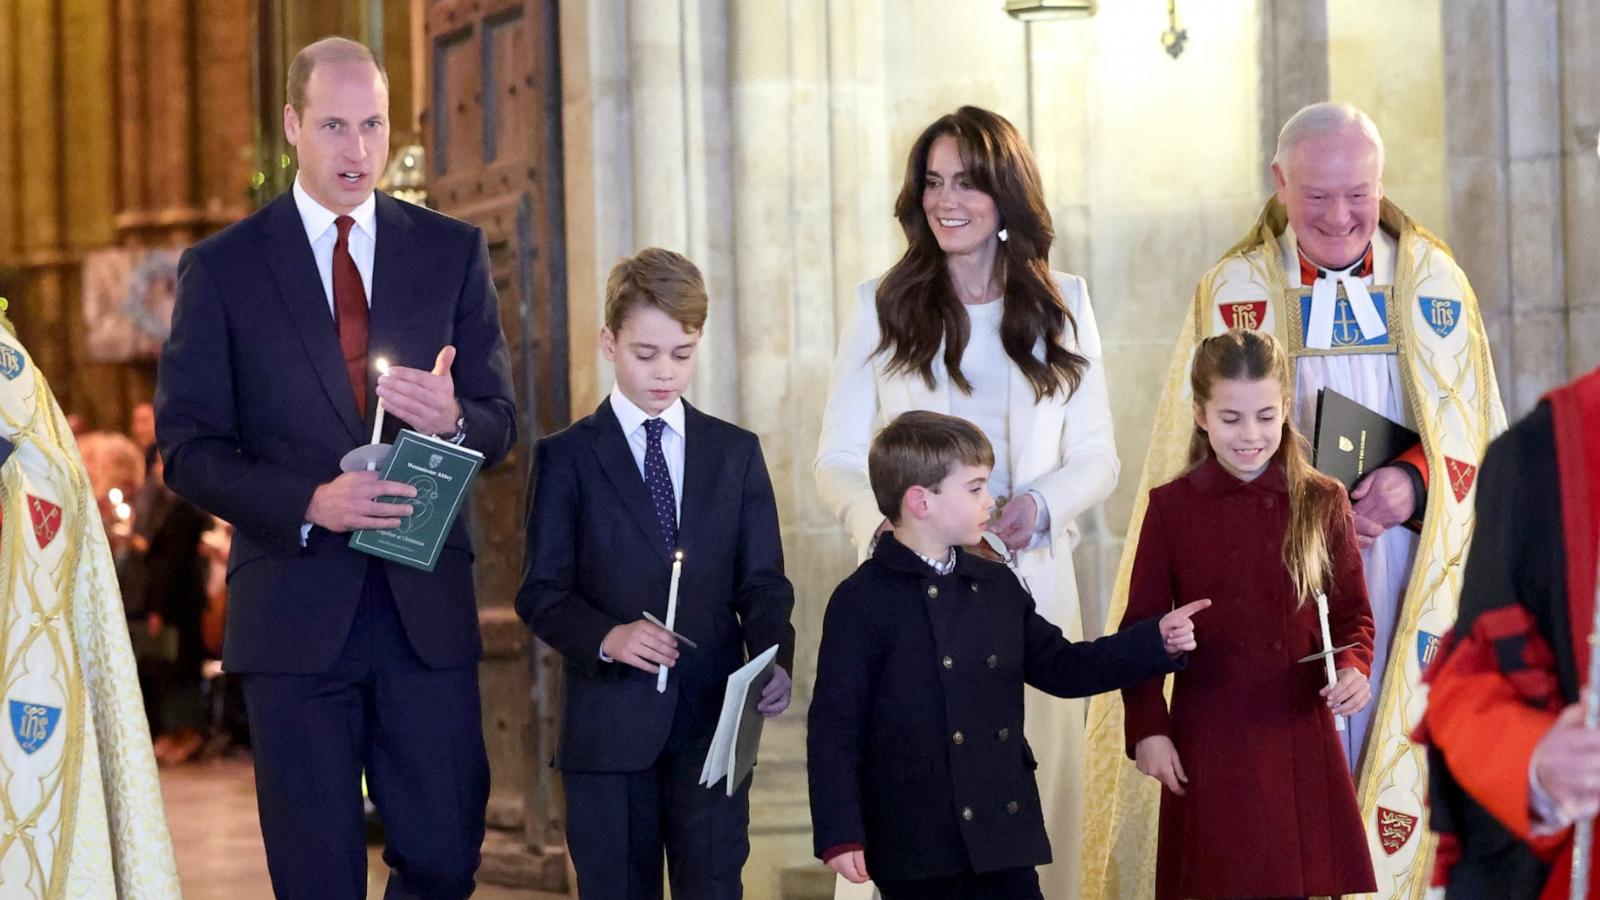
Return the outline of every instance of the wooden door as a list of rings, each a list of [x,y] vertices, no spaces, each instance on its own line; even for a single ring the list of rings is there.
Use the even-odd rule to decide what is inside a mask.
[[[483,676],[484,716],[492,770],[491,827],[519,836],[532,858],[496,858],[493,834],[485,852],[485,880],[521,880],[496,871],[532,868],[556,879],[565,873],[559,787],[551,767],[559,709],[559,657],[546,646],[532,642],[510,608],[521,579],[526,480],[532,442],[566,424],[568,413],[568,360],[563,237],[560,113],[556,3],[551,0],[415,0],[423,26],[425,107],[421,119],[429,170],[429,201],[441,211],[481,226],[485,231],[515,378],[521,441],[507,461],[483,476],[474,496],[477,589],[486,648]],[[546,890],[561,887],[540,876]]]

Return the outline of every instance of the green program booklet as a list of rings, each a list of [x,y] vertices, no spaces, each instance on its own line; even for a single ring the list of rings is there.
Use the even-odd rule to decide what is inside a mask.
[[[448,533],[466,498],[468,489],[483,461],[482,453],[404,428],[399,432],[382,473],[382,479],[410,484],[418,490],[416,498],[379,497],[380,502],[410,503],[413,508],[412,514],[402,518],[399,528],[383,530],[362,529],[353,533],[349,545],[354,549],[430,572],[435,566]]]

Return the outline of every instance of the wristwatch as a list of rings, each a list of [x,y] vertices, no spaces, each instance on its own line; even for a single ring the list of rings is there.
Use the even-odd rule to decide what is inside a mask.
[[[448,436],[441,434],[437,436],[456,445],[461,445],[466,437],[466,432],[465,428],[466,422],[465,411],[458,401],[458,409],[460,412],[455,424],[455,430],[453,434]]]

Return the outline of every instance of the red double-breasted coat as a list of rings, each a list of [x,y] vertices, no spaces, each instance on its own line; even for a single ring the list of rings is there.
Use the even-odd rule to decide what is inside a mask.
[[[1290,513],[1286,475],[1276,462],[1252,482],[1241,481],[1211,458],[1188,473],[1151,491],[1134,564],[1124,627],[1194,600],[1209,598],[1213,605],[1195,616],[1198,646],[1175,681],[1170,712],[1158,679],[1124,691],[1127,750],[1131,757],[1139,740],[1154,735],[1170,735],[1188,779],[1183,797],[1163,789],[1160,810],[1157,899],[1332,895],[1375,890],[1374,875],[1352,783],[1331,713],[1319,693],[1327,682],[1323,663],[1296,661],[1323,648],[1315,602],[1298,603],[1281,551]],[[1331,572],[1326,584],[1334,646],[1356,644],[1336,656],[1336,666],[1369,672],[1374,629],[1348,502],[1339,486],[1326,486],[1338,498],[1326,527]]]

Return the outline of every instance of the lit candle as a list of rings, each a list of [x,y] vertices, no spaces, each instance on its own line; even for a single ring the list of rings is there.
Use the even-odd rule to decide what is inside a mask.
[[[676,629],[675,620],[682,560],[683,556],[682,551],[678,550],[674,554],[674,559],[672,567],[668,604],[665,620],[666,630],[671,631]],[[665,691],[669,668],[663,664],[659,669],[657,687],[658,694]]]
[[[382,398],[380,396],[377,401],[374,424],[370,444],[378,444],[381,439],[381,434],[384,417],[384,410]],[[379,356],[375,361],[375,365],[380,377],[387,373],[389,365],[386,359]]]
[[[1316,603],[1318,611],[1323,647],[1323,654],[1328,684],[1331,690],[1337,683],[1337,679],[1334,661],[1327,599],[1324,593],[1319,592],[1316,596]],[[1336,730],[1345,731],[1345,717],[1340,715],[1334,715]]]

